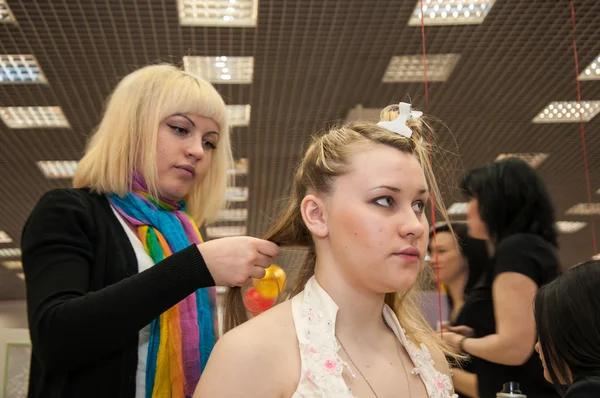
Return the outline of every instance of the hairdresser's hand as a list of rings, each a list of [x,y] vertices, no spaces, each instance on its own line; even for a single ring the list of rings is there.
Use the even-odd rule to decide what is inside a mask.
[[[438,332],[439,337],[452,349],[457,352],[459,352],[459,347],[460,341],[465,337],[459,334],[447,331],[441,331],[443,332]]]
[[[273,263],[273,259],[279,254],[279,247],[275,244],[271,242],[251,237],[230,237],[208,241],[197,246],[214,280],[216,285],[225,286],[242,286],[251,278],[259,279],[265,276],[265,269]]]
[[[465,337],[474,337],[474,330],[471,328],[467,326],[449,326],[447,330],[461,335]]]

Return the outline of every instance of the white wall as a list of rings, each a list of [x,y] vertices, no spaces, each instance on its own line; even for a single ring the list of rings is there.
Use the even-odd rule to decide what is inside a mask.
[[[4,398],[4,383],[6,359],[6,347],[7,343],[21,343],[30,341],[27,321],[25,301],[0,301],[0,398]]]

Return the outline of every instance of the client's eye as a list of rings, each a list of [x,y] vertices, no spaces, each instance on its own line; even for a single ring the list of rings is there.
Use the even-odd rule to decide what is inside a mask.
[[[390,196],[385,196],[375,199],[373,202],[380,206],[385,207],[389,207],[393,205],[394,203],[394,199]]]

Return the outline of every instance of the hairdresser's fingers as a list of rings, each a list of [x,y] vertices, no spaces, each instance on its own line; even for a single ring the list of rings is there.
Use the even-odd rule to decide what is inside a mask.
[[[250,265],[261,267],[264,268],[268,268],[273,263],[273,259],[272,257],[261,254],[258,253],[255,258],[254,262]]]
[[[449,328],[448,330],[466,337],[473,337],[474,335],[474,331],[471,327],[460,325],[462,326],[454,326]]]
[[[266,274],[266,269],[260,266],[253,266],[251,270],[250,271],[250,277],[256,279],[262,279]]]
[[[265,240],[253,238],[253,242],[258,252],[269,257],[274,258],[278,256],[279,252],[279,247],[275,243]]]

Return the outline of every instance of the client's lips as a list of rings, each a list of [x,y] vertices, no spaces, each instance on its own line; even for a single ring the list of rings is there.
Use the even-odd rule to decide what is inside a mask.
[[[404,249],[399,252],[393,254],[403,259],[409,263],[415,263],[419,261],[420,259],[420,252],[417,248],[411,247]]]

